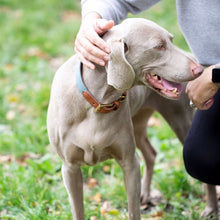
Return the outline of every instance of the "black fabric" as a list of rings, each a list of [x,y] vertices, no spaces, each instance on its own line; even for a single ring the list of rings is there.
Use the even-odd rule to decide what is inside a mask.
[[[215,99],[214,105],[208,110],[200,111],[202,110],[197,110],[193,119],[191,127],[186,138],[183,150],[183,156],[186,169],[189,174],[193,177],[197,179],[206,183],[216,185],[220,185],[220,89],[214,97]]]

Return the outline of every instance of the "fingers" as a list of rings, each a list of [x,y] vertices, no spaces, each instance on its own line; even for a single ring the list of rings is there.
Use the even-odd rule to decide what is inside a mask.
[[[208,110],[210,107],[211,109],[211,107],[214,103],[214,98],[211,98],[206,101],[202,103],[199,102],[193,99],[191,99],[191,101],[198,109],[203,110]]]
[[[203,103],[201,105],[199,109],[204,110],[206,110],[210,108],[214,103],[214,98],[210,98],[210,99]]]
[[[100,35],[101,35],[107,31],[107,30],[111,29],[114,25],[114,21],[110,20],[109,21],[104,19],[97,19],[95,26],[95,28],[94,26],[96,32]]]
[[[209,91],[208,89],[203,87],[200,89],[199,90],[199,86],[192,81],[188,83],[186,88],[186,92],[189,98],[195,105],[198,109],[202,110],[206,110],[210,108],[214,103],[214,99],[213,97],[215,93],[215,91],[213,90]]]
[[[109,21],[102,19],[97,19],[93,22],[85,22],[82,24],[77,36],[75,43],[75,50],[78,55],[79,58],[83,64],[89,68],[94,69],[96,64],[103,66],[107,63],[106,62],[110,59],[109,53],[112,51],[111,50],[109,46],[99,35],[100,33],[100,35],[104,33],[114,25],[114,21]]]
[[[91,62],[93,62],[99,65],[104,66],[106,61],[108,61],[110,57],[109,58],[109,54],[105,52],[98,47],[96,46],[96,42],[92,37],[89,39],[88,40],[87,36],[79,36],[76,41],[75,46],[75,51],[76,51],[78,55],[80,60],[89,68],[94,69],[95,67],[95,65]]]

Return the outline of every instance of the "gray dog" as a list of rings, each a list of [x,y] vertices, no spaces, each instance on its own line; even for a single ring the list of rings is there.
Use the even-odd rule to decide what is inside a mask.
[[[128,19],[105,34],[103,38],[110,44],[111,48],[110,60],[105,68],[97,65],[95,70],[86,69],[79,61],[76,55],[72,57],[60,67],[55,76],[53,81],[47,119],[48,132],[51,145],[55,148],[63,162],[62,173],[65,186],[69,195],[74,220],[84,220],[83,197],[83,181],[80,166],[85,164],[92,165],[113,157],[119,164],[123,170],[128,203],[129,220],[140,220],[140,200],[141,182],[139,162],[135,152],[136,145],[140,148],[146,158],[150,159],[151,152],[144,148],[145,144],[134,138],[144,133],[143,120],[147,121],[146,107],[153,90],[162,96],[172,99],[179,99],[182,89],[181,83],[191,80],[200,75],[203,69],[190,55],[179,49],[172,44],[172,35],[153,22],[143,19]],[[142,188],[142,201],[147,203],[148,197],[147,182]],[[179,130],[184,129],[179,124]],[[185,130],[181,138],[185,136]]]

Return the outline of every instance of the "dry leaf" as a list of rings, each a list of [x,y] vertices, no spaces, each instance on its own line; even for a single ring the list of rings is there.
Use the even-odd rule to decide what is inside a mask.
[[[27,52],[27,57],[36,57],[41,58],[47,60],[49,59],[49,56],[44,52],[38,48],[36,47],[32,47],[34,48],[29,48]]]
[[[24,153],[20,158],[16,159],[16,162],[21,165],[24,166],[28,165],[27,164],[25,161],[27,160],[25,159],[39,159],[41,155],[30,152],[31,153]]]
[[[101,201],[101,194],[100,193],[96,193],[96,196],[95,194],[94,199],[96,203],[100,203]]]
[[[111,210],[111,207],[108,201],[104,201],[100,209],[101,215],[103,215],[107,213]]]
[[[13,64],[9,63],[4,65],[4,69],[5,71],[9,71],[13,68]]]
[[[161,211],[158,211],[150,216],[154,217],[163,217],[163,212]]]
[[[0,155],[0,163],[9,163],[15,160],[15,157],[12,155]]]
[[[106,173],[109,173],[110,171],[110,166],[106,165],[103,167],[103,171]]]
[[[95,188],[97,185],[97,180],[95,178],[91,178],[87,181],[87,185],[92,188]]]

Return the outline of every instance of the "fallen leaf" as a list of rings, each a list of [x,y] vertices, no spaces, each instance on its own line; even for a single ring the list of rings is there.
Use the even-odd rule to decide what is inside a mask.
[[[104,167],[103,165],[103,170],[105,173],[109,173],[110,171],[110,166],[106,165]]]
[[[107,213],[111,210],[111,207],[108,201],[104,201],[100,209],[101,215],[103,215]]]
[[[41,58],[47,60],[49,59],[49,56],[44,52],[40,49],[36,47],[31,47],[33,48],[29,48],[26,55],[28,56],[26,57],[36,57]]]
[[[36,154],[31,152],[30,153],[26,153],[22,154],[22,156],[16,159],[16,162],[21,165],[24,166],[26,166],[27,165],[26,160],[29,159],[39,159],[41,155],[40,154]]]
[[[154,217],[163,217],[163,212],[161,211],[158,211],[150,216]]]
[[[9,63],[4,65],[4,69],[5,71],[9,71],[13,68],[13,64]]]
[[[95,194],[94,199],[96,203],[100,203],[101,201],[101,194],[100,193],[96,193],[96,196]]]
[[[89,187],[94,188],[97,186],[97,180],[94,178],[90,178],[89,180],[88,178],[87,184]]]
[[[15,157],[12,155],[0,155],[0,163],[9,163],[15,160]]]

